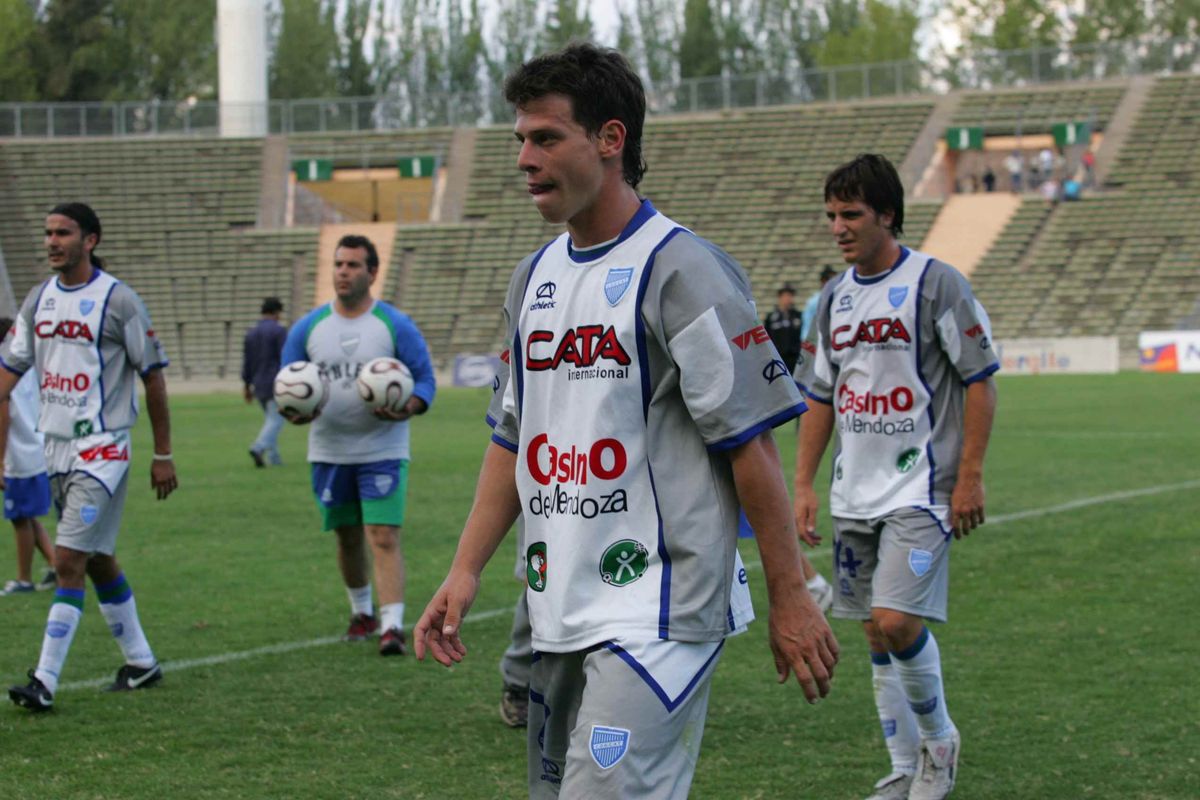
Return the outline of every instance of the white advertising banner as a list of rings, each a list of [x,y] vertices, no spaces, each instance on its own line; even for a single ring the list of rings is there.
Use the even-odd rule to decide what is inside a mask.
[[[1195,373],[1200,372],[1200,331],[1148,331],[1139,333],[1139,358],[1142,371],[1159,372],[1184,372]]]
[[[1116,337],[1065,337],[1061,338],[1017,338],[996,341],[996,349],[1001,361],[1001,375],[1070,374],[1108,374],[1118,372],[1119,364],[1118,341]]]

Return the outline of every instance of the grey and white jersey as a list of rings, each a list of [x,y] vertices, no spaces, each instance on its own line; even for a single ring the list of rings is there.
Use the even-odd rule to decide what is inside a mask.
[[[20,375],[36,365],[40,380],[40,406],[38,429],[48,436],[69,440],[133,427],[138,413],[136,387],[137,377],[168,364],[167,358],[142,301],[129,286],[97,267],[88,283],[64,288],[52,277],[28,293],[8,338],[0,348],[0,365]]]
[[[656,212],[647,200],[617,239],[596,248],[575,250],[566,233],[520,264],[512,277],[505,310],[511,346],[488,413],[495,442],[517,453],[517,482],[524,514],[526,571],[535,649],[566,653],[622,636],[712,642],[728,634],[739,508],[726,452],[802,412],[806,407],[756,314],[745,274],[732,257]]]
[[[862,519],[877,517],[901,507],[947,505],[955,483],[961,451],[965,386],[996,373],[1000,363],[992,347],[990,322],[966,280],[957,270],[924,254],[903,247],[898,262],[887,273],[862,279],[853,268],[823,288],[815,325],[803,345],[794,380],[811,399],[834,406],[838,445],[834,458],[830,508],[834,516]]]

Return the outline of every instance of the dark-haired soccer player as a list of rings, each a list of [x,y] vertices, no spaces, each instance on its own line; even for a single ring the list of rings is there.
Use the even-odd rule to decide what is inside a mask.
[[[378,274],[379,260],[375,245],[366,237],[348,234],[338,242],[334,255],[335,300],[310,312],[292,326],[283,349],[282,365],[303,361],[315,362],[329,383],[330,399],[315,420],[292,418],[293,423],[312,422],[307,443],[312,485],[322,516],[324,530],[336,531],[338,563],[352,605],[346,640],[363,640],[382,628],[379,651],[383,655],[405,655],[404,612],[405,569],[399,536],[405,515],[408,465],[410,459],[408,418],[426,412],[435,395],[435,381],[427,345],[413,321],[393,306],[372,296],[371,289]],[[409,367],[414,379],[414,392],[402,412],[370,411],[358,393],[355,380],[365,363],[379,357],[397,358]],[[369,540],[381,607],[379,617],[375,616],[365,544]]]
[[[834,459],[830,509],[834,521],[835,617],[862,620],[871,655],[876,701],[894,771],[877,784],[871,800],[929,800],[947,796],[955,783],[960,736],[947,712],[938,646],[923,619],[946,621],[950,538],[964,536],[984,521],[983,461],[997,399],[992,375],[999,367],[986,315],[965,278],[949,265],[900,245],[904,214],[903,188],[894,167],[880,155],[863,155],[831,172],[825,183],[826,212],[833,237],[850,269],[823,287],[813,328],[801,354],[795,378],[814,403],[800,427],[797,457],[795,515],[803,539],[814,545],[818,502],[812,480],[836,423],[839,447]]]
[[[53,497],[60,512],[55,545],[58,586],[49,614],[40,659],[26,686],[13,686],[8,693],[15,704],[38,711],[51,709],[64,662],[83,612],[85,576],[92,578],[102,612],[126,659],[110,690],[134,690],[159,682],[162,672],[143,633],[131,589],[114,554],[127,487],[131,447],[129,431],[138,416],[135,377],[143,379],[154,442],[150,484],[161,501],[178,487],[171,452],[166,386],[162,370],[168,361],[142,302],[133,290],[104,270],[94,251],[101,239],[101,223],[91,207],[78,202],[56,206],[45,219],[45,242],[50,268],[58,274],[34,288],[23,303],[14,327],[0,349],[0,401],[9,396],[20,375],[35,366],[39,374],[41,408],[38,427],[45,435],[45,450]]]
[[[517,265],[504,308],[511,344],[507,372],[488,412],[494,426],[473,505],[448,575],[413,632],[419,657],[428,649],[446,666],[466,655],[458,628],[476,596],[482,569],[519,513],[524,512],[527,595],[535,655],[530,678],[528,777],[531,796],[686,798],[699,752],[712,676],[725,638],[737,622],[730,606],[740,505],[757,533],[770,603],[770,640],[781,682],[794,670],[810,702],[826,694],[837,655],[837,642],[806,589],[786,487],[770,430],[803,412],[804,404],[772,344],[751,335],[759,326],[746,274],[728,254],[662,215],[635,191],[645,169],[640,150],[646,103],[641,83],[620,53],[579,43],[521,65],[506,81],[506,97],[515,107],[518,162],[534,205],[546,221],[566,223],[567,231]]]

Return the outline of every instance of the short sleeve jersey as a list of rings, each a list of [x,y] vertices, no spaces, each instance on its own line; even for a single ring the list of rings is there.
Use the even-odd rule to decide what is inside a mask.
[[[36,429],[39,405],[38,398],[39,385],[36,370],[29,370],[18,382],[10,396],[9,411],[10,417],[3,469],[5,478],[27,478],[46,472],[43,436]]]
[[[839,445],[834,456],[830,507],[832,515],[860,519],[877,517],[906,506],[925,507],[947,504],[956,480],[962,442],[964,387],[997,372],[1000,363],[992,346],[989,320],[966,280],[957,270],[924,254],[903,248],[896,264],[887,273],[862,279],[853,268],[827,284],[820,297],[818,313],[795,370],[796,382],[811,400],[833,405]]]
[[[513,275],[504,311],[512,343],[489,412],[494,441],[517,454],[517,485],[524,513],[526,574],[534,647],[544,652],[570,652],[621,636],[716,642],[729,632],[731,577],[734,572],[739,509],[727,452],[806,410],[802,399],[757,317],[746,276],[732,257],[658,213],[646,200],[617,239],[595,248],[576,250],[565,233],[522,262]]]
[[[428,349],[420,331],[410,318],[386,302],[376,300],[370,311],[353,318],[343,317],[334,310],[332,303],[319,307],[295,323],[288,334],[281,361],[285,365],[299,361],[315,362],[329,383],[330,396],[320,415],[309,427],[308,458],[309,462],[339,464],[361,464],[384,460],[410,458],[409,423],[386,421],[376,418],[358,393],[355,380],[365,364],[378,357],[393,357],[406,364],[414,377],[414,394],[432,406],[435,390],[435,381]]]
[[[52,277],[29,293],[0,352],[0,365],[19,375],[36,366],[40,379],[40,407],[38,429],[49,437],[69,439],[132,428],[138,414],[136,378],[169,363],[143,303],[131,288],[107,272],[95,267],[89,282],[79,286],[64,287]]]

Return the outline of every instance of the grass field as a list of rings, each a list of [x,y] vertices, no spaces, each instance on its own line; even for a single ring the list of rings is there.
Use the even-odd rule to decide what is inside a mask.
[[[0,798],[509,798],[524,794],[524,734],[504,728],[495,713],[501,684],[497,670],[519,586],[512,578],[512,545],[501,546],[464,633],[471,654],[453,671],[411,659],[381,659],[372,644],[316,643],[342,633],[348,612],[330,537],[318,531],[299,431],[285,430],[283,469],[254,470],[245,452],[259,415],[234,396],[177,396],[172,403],[180,491],[164,503],[153,502],[148,485],[148,425],[139,423],[130,496],[119,550],[152,644],[169,670],[160,689],[114,696],[80,684],[111,676],[121,661],[91,593],[52,714],[34,716],[8,705],[0,706]],[[989,525],[954,547],[950,623],[936,628],[945,662],[948,705],[964,737],[958,798],[1200,798],[1200,643],[1193,618],[1200,595],[1200,377],[1125,374],[1113,377],[1000,379],[1000,409],[987,464]],[[844,652],[831,697],[810,708],[796,686],[776,686],[766,641],[765,600],[760,581],[753,583],[761,620],[728,645],[714,682],[706,735],[692,793],[695,798],[861,798],[888,768],[871,697],[868,658],[857,625],[836,621]],[[407,619],[411,626],[445,573],[472,494],[486,432],[482,420],[487,391],[445,390],[429,415],[415,422],[408,523],[404,535],[410,578]],[[36,661],[49,596],[0,597],[0,681],[15,684]],[[0,533],[0,578],[11,577],[11,547]],[[779,431],[786,464],[792,460],[794,427]],[[266,646],[291,644],[292,651],[229,657]],[[758,562],[753,543],[742,543],[747,561]],[[827,570],[828,548],[813,557]],[[1140,488],[1157,493],[1113,497]]]

